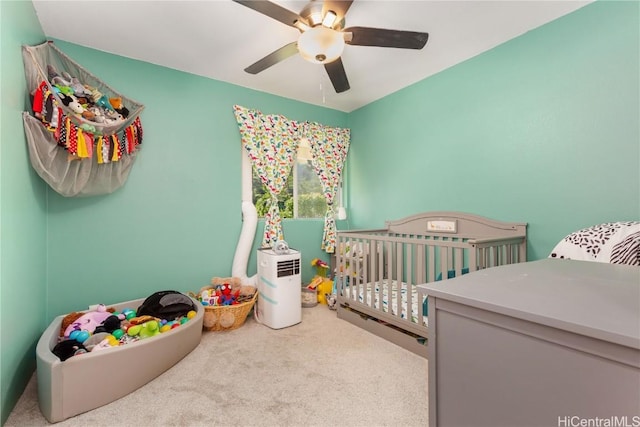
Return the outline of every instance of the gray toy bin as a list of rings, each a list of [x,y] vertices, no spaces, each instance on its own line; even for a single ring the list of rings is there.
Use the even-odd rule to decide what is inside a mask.
[[[38,393],[40,409],[49,422],[55,423],[110,403],[132,392],[155,378],[170,368],[199,345],[201,339],[204,309],[197,301],[192,299],[197,313],[195,317],[178,327],[162,334],[122,346],[72,357],[63,362],[51,351],[58,341],[62,321],[65,315],[56,317],[39,339],[36,349]],[[120,310],[127,308],[138,308],[145,299],[139,299],[108,306]]]

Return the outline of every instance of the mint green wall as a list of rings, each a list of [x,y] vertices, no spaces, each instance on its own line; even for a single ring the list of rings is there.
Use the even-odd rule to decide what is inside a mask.
[[[49,279],[48,318],[98,302],[110,303],[145,296],[160,289],[197,290],[209,282],[212,276],[229,276],[241,225],[241,153],[240,137],[232,106],[236,104],[259,109],[266,113],[279,113],[296,120],[312,120],[335,126],[346,126],[347,115],[341,112],[301,103],[212,80],[62,42],[55,41],[63,51],[115,88],[146,106],[141,116],[144,129],[143,146],[124,187],[110,195],[83,199],[63,197],[49,191],[48,275]],[[322,224],[320,220],[284,223],[285,237],[291,246],[302,249],[304,266],[321,253]],[[250,261],[250,273],[255,271],[255,254]],[[303,278],[310,279],[312,272],[309,264]],[[264,229],[260,223],[258,233]]]
[[[558,241],[572,231],[601,222],[640,219],[639,52],[639,2],[607,2],[594,3],[478,56],[351,113],[348,121],[353,134],[348,169],[350,227],[380,227],[386,220],[428,210],[460,210],[508,221],[529,222],[529,259],[545,258]]]
[[[46,194],[45,185],[30,167],[21,116],[26,107],[27,97],[20,45],[42,42],[44,38],[31,3],[0,1],[0,237],[0,424],[4,423],[27,383],[35,367],[35,344],[46,323],[47,292],[45,271],[46,259]]]

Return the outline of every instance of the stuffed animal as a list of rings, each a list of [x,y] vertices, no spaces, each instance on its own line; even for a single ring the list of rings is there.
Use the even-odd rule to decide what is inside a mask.
[[[105,121],[108,123],[113,123],[124,120],[124,117],[119,113],[113,110],[105,110]]]
[[[234,292],[242,287],[241,279],[237,277],[228,277],[224,278],[218,277],[213,277],[211,280],[211,285],[215,288],[217,285],[228,284],[231,286],[231,290]]]
[[[82,312],[72,312],[68,314],[62,319],[61,326],[59,336],[62,337],[65,335],[65,330],[79,318],[85,314]]]
[[[95,350],[97,346],[100,346],[102,342],[107,340],[107,338],[110,334],[106,332],[98,332],[90,336],[90,337],[81,344],[90,352]],[[104,346],[104,344],[101,345]]]
[[[335,294],[331,294],[327,293],[325,294],[325,298],[327,302],[328,308],[332,310],[337,310],[337,298]]]
[[[239,289],[233,292],[230,284],[226,283],[217,286],[217,290],[216,294],[220,297],[220,301],[221,305],[230,305],[237,304],[237,298],[239,295]]]
[[[103,113],[101,109],[100,108],[95,106],[91,106],[88,110],[89,111],[93,114],[93,118],[89,120],[91,120],[97,123],[103,123],[105,122],[105,118]]]
[[[50,65],[47,65],[47,74],[49,81],[53,81],[53,79],[59,75],[57,71],[54,66]]]
[[[94,333],[95,329],[105,321],[109,317],[113,314],[106,309],[104,305],[100,304],[95,311],[90,311],[83,314],[73,322],[65,329],[64,336],[68,338],[73,331],[86,331],[90,333]]]
[[[60,93],[58,95],[63,104],[69,108],[72,112],[79,116],[85,111],[84,107],[80,104],[74,96],[70,94]]]
[[[240,278],[236,277],[228,277],[224,278],[220,277],[213,277],[211,280],[211,285],[207,285],[201,288],[198,295],[202,295],[203,291],[205,291],[212,295],[215,294],[216,296],[221,297],[224,289],[222,289],[223,285],[224,285],[225,290],[228,286],[231,294],[238,296],[242,285]]]
[[[123,100],[119,97],[115,98],[109,98],[109,101],[111,105],[115,110],[125,118],[127,118],[129,114],[129,110],[123,105],[122,101]]]
[[[211,279],[211,285],[208,285],[201,288],[198,295],[202,295],[206,294],[208,298],[217,297],[216,304],[212,304],[208,301],[209,305],[223,305],[236,304],[251,300],[256,292],[256,287],[249,285],[243,285],[240,278],[236,277],[215,277]]]
[[[160,334],[160,330],[159,323],[155,320],[151,320],[144,323],[131,326],[127,329],[127,335],[132,336],[136,336],[142,339],[148,338],[156,335]]]
[[[89,110],[84,110],[81,115],[86,120],[95,121],[95,113]]]
[[[69,340],[65,340],[58,343],[56,345],[52,350],[52,351],[62,362],[73,356],[85,353],[87,353],[86,347],[81,343],[75,340]]]
[[[119,316],[115,315],[111,315],[105,319],[102,324],[95,328],[94,335],[102,332],[111,333],[116,330],[120,329],[122,320]]]

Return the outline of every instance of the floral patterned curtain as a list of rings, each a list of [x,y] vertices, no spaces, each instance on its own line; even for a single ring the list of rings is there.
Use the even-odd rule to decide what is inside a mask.
[[[235,105],[234,111],[240,131],[243,146],[248,153],[255,171],[271,195],[271,205],[265,217],[265,226],[262,247],[273,247],[278,240],[283,240],[280,212],[278,206],[278,196],[284,188],[292,167],[300,137],[298,123],[280,115],[265,115],[258,111]]]
[[[350,144],[350,130],[325,126],[320,124],[306,122],[303,129],[303,136],[309,140],[313,159],[312,164],[320,180],[328,207],[326,214],[321,248],[328,253],[334,253],[337,235],[336,231],[334,202],[339,186],[344,165]]]

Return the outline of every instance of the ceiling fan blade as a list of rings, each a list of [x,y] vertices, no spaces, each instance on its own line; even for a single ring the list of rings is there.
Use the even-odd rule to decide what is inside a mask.
[[[428,33],[384,29],[364,27],[351,27],[343,30],[343,32],[351,32],[353,35],[350,41],[345,40],[349,45],[369,46],[399,48],[410,49],[422,49],[425,45],[428,39]]]
[[[339,58],[331,63],[323,64],[333,85],[336,92],[339,93],[344,92],[350,89],[350,86],[346,74],[345,70],[342,63],[341,58]]]
[[[328,11],[333,11],[337,15],[336,22],[341,21],[345,16],[350,7],[354,0],[325,0],[323,4],[322,15],[325,16]]]
[[[256,11],[290,26],[294,27],[294,22],[302,19],[299,15],[289,10],[267,0],[233,0],[233,1]]]
[[[256,74],[264,70],[289,57],[298,53],[297,42],[292,42],[280,48],[268,55],[246,68],[244,71],[251,74]]]

